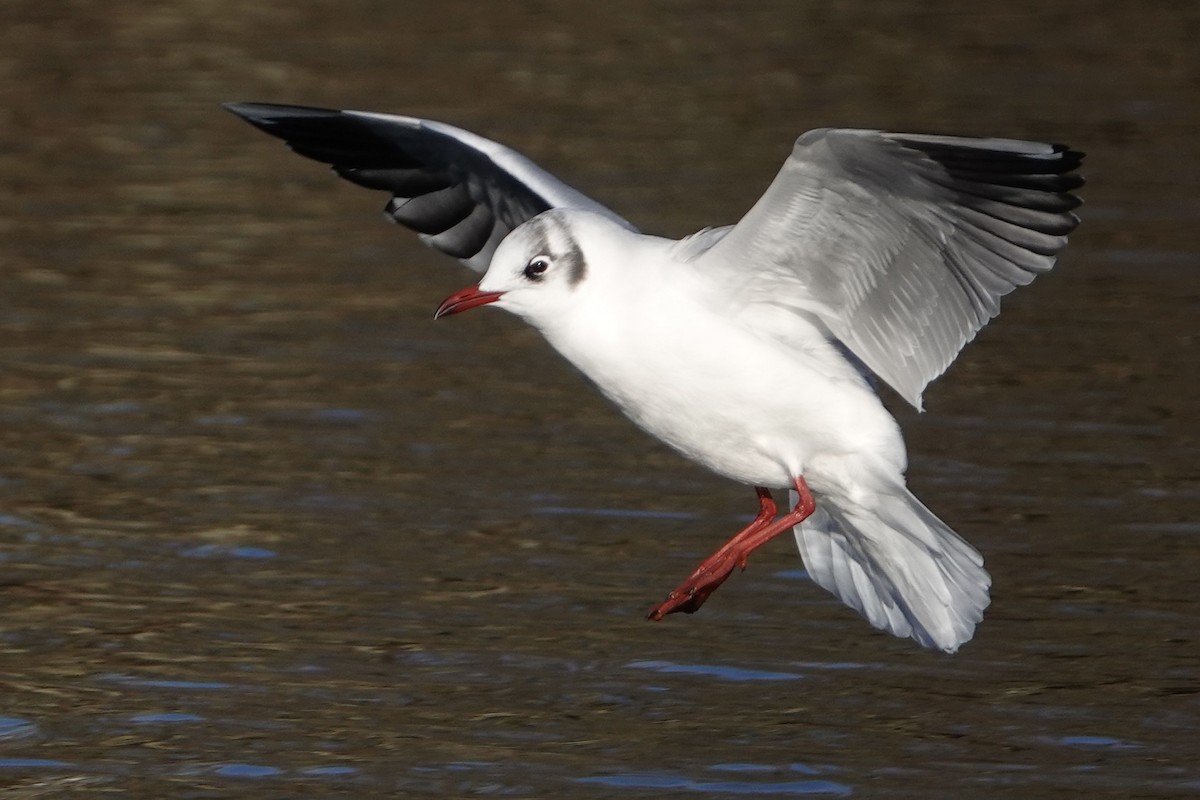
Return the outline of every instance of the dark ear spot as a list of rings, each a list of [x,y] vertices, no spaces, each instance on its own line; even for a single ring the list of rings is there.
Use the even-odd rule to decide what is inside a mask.
[[[569,247],[562,259],[562,265],[566,272],[568,284],[573,287],[577,286],[586,276],[587,266],[583,253],[575,241],[571,238]]]

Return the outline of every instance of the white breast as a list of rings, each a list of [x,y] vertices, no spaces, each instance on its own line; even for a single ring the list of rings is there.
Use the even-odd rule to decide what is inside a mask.
[[[632,420],[682,454],[719,473],[743,483],[784,488],[800,473],[822,484],[812,467],[857,453],[886,458],[903,470],[904,452],[898,429],[873,392],[816,327],[795,316],[777,321],[778,338],[764,338],[706,304],[679,284],[659,279],[656,292],[604,293],[602,302],[581,303],[566,326],[544,331],[550,343],[590,378]]]

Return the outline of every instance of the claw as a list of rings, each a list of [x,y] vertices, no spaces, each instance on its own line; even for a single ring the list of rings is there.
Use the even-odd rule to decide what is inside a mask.
[[[736,561],[725,560],[725,562],[702,570],[667,595],[666,599],[658,606],[651,610],[646,618],[657,621],[672,613],[684,613],[691,614],[698,611],[715,589],[732,574]]]

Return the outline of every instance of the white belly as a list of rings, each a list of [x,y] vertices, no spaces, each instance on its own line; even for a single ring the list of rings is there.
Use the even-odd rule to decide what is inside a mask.
[[[580,334],[548,337],[553,345],[578,367],[637,424],[695,462],[739,482],[770,487],[789,487],[795,477],[803,474],[817,492],[830,481],[862,459],[879,463],[889,472],[904,471],[904,450],[897,426],[874,393],[814,327],[791,336],[788,345],[749,332],[735,322],[695,304],[682,301],[649,313],[638,313],[616,323],[599,318],[571,328]]]

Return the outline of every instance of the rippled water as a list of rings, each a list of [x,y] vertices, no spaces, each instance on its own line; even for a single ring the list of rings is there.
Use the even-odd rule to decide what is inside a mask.
[[[0,784],[14,797],[426,796],[599,797],[1140,797],[1200,795],[1200,566],[1196,421],[1197,218],[1200,16],[1190,7],[1012,3],[990,10],[947,3],[582,4],[113,2],[11,3],[0,10],[0,458]],[[1021,293],[927,396],[928,414],[900,413],[912,451],[911,481],[925,501],[987,554],[994,601],[975,641],[949,658],[876,633],[809,582],[789,544],[767,547],[696,616],[647,624],[642,614],[755,509],[751,493],[682,462],[634,430],[513,318],[490,312],[432,324],[432,308],[469,277],[377,218],[384,199],[345,185],[218,110],[222,100],[269,100],[396,111],[445,119],[510,142],[650,230],[674,234],[735,219],[768,182],[797,132],[830,123],[1064,139],[1088,151],[1085,220],[1057,271]]]

